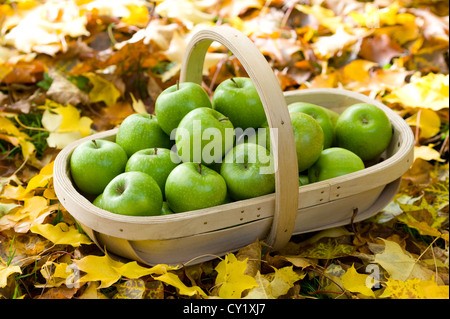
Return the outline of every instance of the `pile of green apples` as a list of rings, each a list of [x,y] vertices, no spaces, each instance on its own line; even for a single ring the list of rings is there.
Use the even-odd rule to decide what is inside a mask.
[[[205,208],[273,193],[275,189],[275,171],[271,149],[270,135],[276,132],[269,128],[262,103],[251,78],[236,77],[224,81],[218,85],[211,99],[200,85],[190,82],[178,83],[164,90],[158,97],[155,104],[155,114],[131,114],[120,125],[114,141],[103,139],[89,140],[77,146],[71,155],[70,162],[71,177],[77,189],[98,207],[116,214],[139,216],[149,216],[173,214]],[[364,169],[366,163],[371,163],[379,157],[390,143],[392,136],[392,125],[385,113],[374,105],[362,103],[350,106],[340,114],[321,106],[309,103],[297,102],[288,105],[295,141],[299,173],[299,186],[340,176]]]

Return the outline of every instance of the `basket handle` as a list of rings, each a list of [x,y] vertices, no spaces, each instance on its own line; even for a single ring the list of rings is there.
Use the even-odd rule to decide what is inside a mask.
[[[274,160],[275,174],[275,209],[272,226],[265,242],[275,249],[279,249],[288,243],[293,232],[297,215],[298,205],[298,167],[294,136],[286,102],[276,77],[263,55],[250,39],[238,30],[227,26],[216,26],[197,32],[188,44],[183,57],[180,78],[180,82],[194,82],[198,84],[202,84],[202,73],[205,56],[208,49],[213,41],[219,42],[231,51],[240,61],[254,84],[262,102],[270,128],[278,128],[278,134],[271,134],[271,140]]]

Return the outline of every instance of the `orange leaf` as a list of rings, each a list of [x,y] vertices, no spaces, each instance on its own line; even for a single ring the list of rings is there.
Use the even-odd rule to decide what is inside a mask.
[[[12,66],[12,70],[2,78],[1,82],[6,84],[19,83],[36,83],[42,80],[45,69],[45,66],[40,62],[36,60],[32,60],[34,61],[28,62],[20,61],[16,64]]]

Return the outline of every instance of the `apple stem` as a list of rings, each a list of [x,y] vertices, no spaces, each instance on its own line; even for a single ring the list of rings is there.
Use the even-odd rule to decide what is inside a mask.
[[[99,147],[95,139],[91,141],[94,143],[95,147],[95,148],[99,148]]]
[[[154,152],[154,155],[157,155],[158,148],[156,146],[154,149],[155,154]]]
[[[202,173],[202,169],[201,162],[196,163],[198,164],[198,170],[201,175]]]
[[[230,120],[229,119],[228,117],[227,117],[223,117],[225,118],[221,118],[217,120],[221,122],[222,121]]]
[[[178,92],[179,89],[179,80],[177,80],[176,83],[176,88]]]
[[[237,87],[239,88],[240,87],[236,81],[235,82],[234,78],[230,78],[230,79],[236,86]]]
[[[123,188],[116,186],[115,189],[119,194],[123,194],[124,190]]]

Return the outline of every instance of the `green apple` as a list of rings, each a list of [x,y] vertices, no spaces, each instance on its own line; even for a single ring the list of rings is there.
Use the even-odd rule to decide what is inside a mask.
[[[389,119],[383,110],[374,105],[365,103],[359,103],[351,106],[344,110],[338,119],[335,132],[336,136],[336,142],[337,146],[348,149],[358,155],[364,161],[375,160],[387,148],[391,141],[393,132]]]
[[[166,199],[170,208],[176,213],[200,209],[214,206],[222,204],[225,200],[227,193],[227,187],[224,179],[220,174],[200,163],[187,162],[179,165],[170,173],[166,181],[165,190]]]
[[[324,134],[324,149],[331,147],[334,137],[334,128],[333,124],[326,111],[321,107],[317,105],[308,103],[300,102],[296,102],[289,105],[288,108],[289,112],[299,112],[307,114],[311,116],[318,122],[322,129]]]
[[[340,114],[333,110],[329,108],[320,106],[327,114],[329,117],[333,125],[333,128],[335,128],[337,121],[340,115]]]
[[[244,130],[250,127],[254,128],[258,128],[266,121],[266,117],[264,109],[258,93],[251,79],[244,77],[236,77],[224,81],[218,85],[214,92],[212,102],[212,107],[229,118],[233,124],[235,128],[239,127]]]
[[[233,147],[235,138],[233,125],[227,117],[217,111],[210,108],[200,107],[189,112],[180,122],[176,132],[175,139],[178,154],[183,162],[201,162],[206,165],[221,162],[227,151]]]
[[[171,86],[164,90],[157,98],[155,104],[155,113],[158,118],[159,123],[163,131],[170,136],[171,136],[173,130],[177,128],[179,123],[185,115],[195,108],[204,107],[212,108],[210,99],[205,90],[198,84],[191,82],[185,82]]]
[[[236,146],[226,155],[222,164],[220,172],[226,182],[230,197],[234,200],[240,200],[260,196],[274,192],[275,188],[275,174],[273,168],[273,161],[267,149],[258,144],[250,143],[244,143]]]
[[[248,129],[241,134],[237,140],[236,144],[240,144],[245,142],[258,144],[264,147],[269,151],[271,150],[270,129],[268,124],[266,120],[259,128],[258,128],[254,130],[252,129]],[[247,135],[248,130],[253,130],[253,132],[249,132]]]
[[[309,179],[307,175],[305,174],[299,174],[299,186],[301,186],[309,184]]]
[[[227,194],[222,204],[225,204],[233,202],[232,198],[231,197],[227,191]]]
[[[308,170],[308,177],[310,183],[329,179],[347,174],[364,169],[365,167],[363,161],[355,154],[349,150],[337,147],[332,147],[322,151],[320,157]]]
[[[170,148],[173,144],[168,135],[164,133],[158,123],[157,117],[153,115],[149,114],[136,113],[128,116],[120,125],[116,137],[116,143],[120,145],[126,152],[129,157],[136,152],[140,150],[155,147]]]
[[[297,112],[290,112],[290,116],[293,129],[298,163],[298,170],[301,172],[309,168],[319,157],[323,149],[324,135],[322,128],[314,118],[308,114]]]
[[[134,171],[139,171],[148,174],[156,181],[162,192],[164,197],[165,182],[170,172],[178,165],[179,161],[177,154],[169,149],[161,148],[150,148],[138,151],[129,158],[125,168],[125,172]]]
[[[175,213],[170,209],[170,208],[167,202],[168,201],[163,201],[161,213],[161,215],[170,215]]]
[[[70,170],[73,181],[80,191],[88,194],[95,195],[102,193],[107,184],[116,176],[124,171],[127,160],[127,155],[123,148],[117,144],[111,141],[98,139],[87,141],[77,146],[71,155],[70,162]]]
[[[98,196],[93,202],[93,204],[103,209],[116,214],[138,216],[153,216],[161,214],[163,200],[161,191],[158,185],[152,177],[142,172],[125,172],[115,177],[106,187],[103,193]]]
[[[94,199],[92,203],[96,206],[101,208],[103,204],[103,193],[100,194]]]

